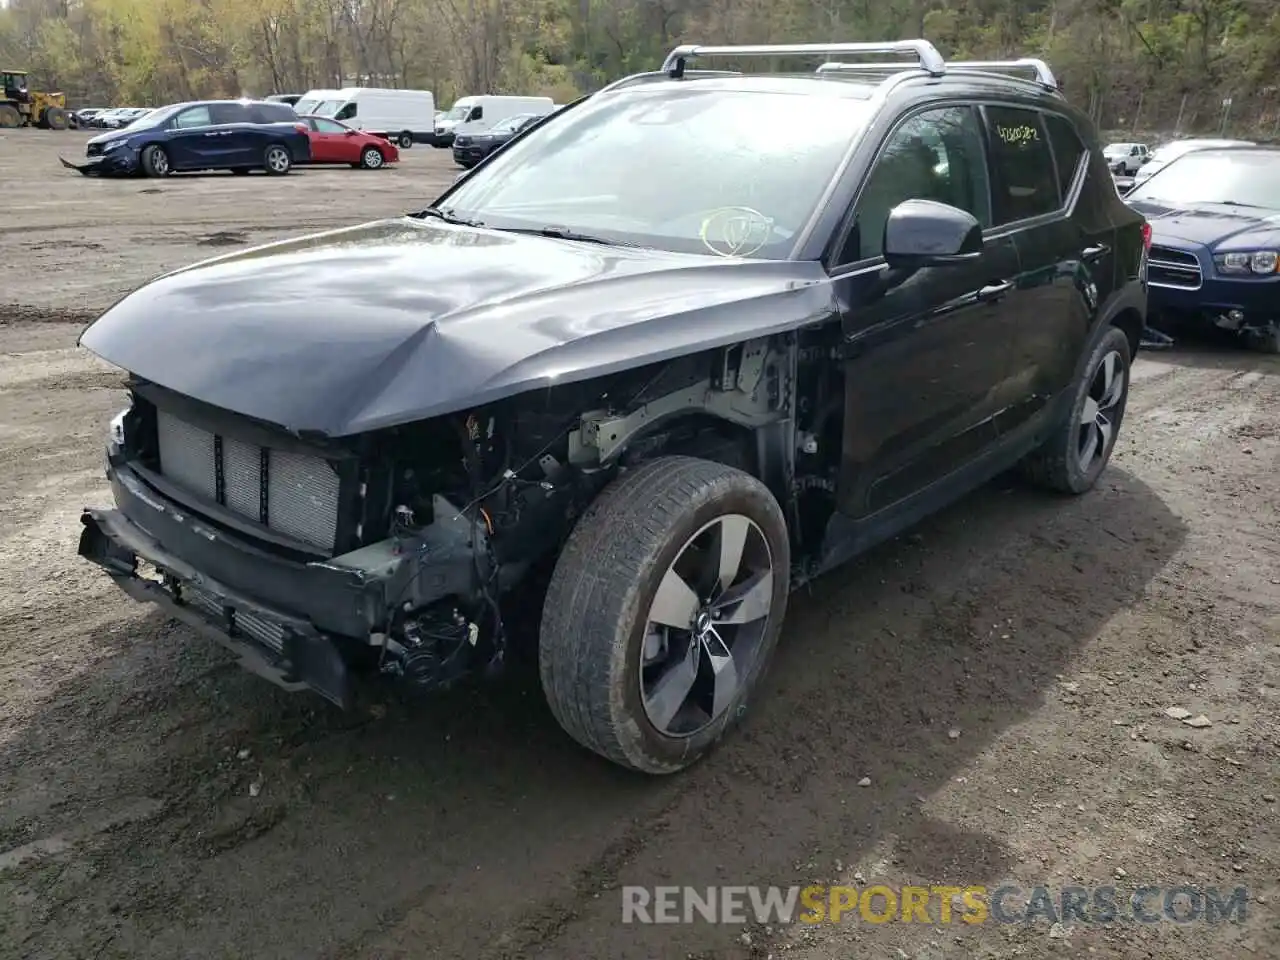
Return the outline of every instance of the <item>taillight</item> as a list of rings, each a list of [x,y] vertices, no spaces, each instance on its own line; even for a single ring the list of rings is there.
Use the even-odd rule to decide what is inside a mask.
[[[1144,250],[1149,252],[1152,241],[1152,228],[1150,224],[1144,221],[1142,225],[1142,235]]]

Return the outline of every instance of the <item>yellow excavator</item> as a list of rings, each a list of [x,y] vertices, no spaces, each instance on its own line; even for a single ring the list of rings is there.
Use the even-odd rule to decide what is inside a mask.
[[[13,128],[25,126],[33,126],[47,129],[62,130],[68,128],[68,117],[66,109],[66,96],[62,93],[34,92],[29,90],[27,82],[28,72],[19,70],[0,70],[0,83],[4,89],[0,97],[0,128]]]

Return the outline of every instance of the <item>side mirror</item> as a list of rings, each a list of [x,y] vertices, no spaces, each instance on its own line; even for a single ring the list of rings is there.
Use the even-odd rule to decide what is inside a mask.
[[[357,131],[353,129],[347,129],[344,133],[345,136],[353,136],[357,135]]]
[[[956,207],[934,201],[911,199],[891,209],[886,223],[883,248],[886,261],[891,268],[909,269],[967,263],[978,259],[983,251],[982,227],[973,215]]]

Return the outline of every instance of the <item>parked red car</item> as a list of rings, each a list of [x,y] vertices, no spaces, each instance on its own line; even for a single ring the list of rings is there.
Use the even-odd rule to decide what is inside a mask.
[[[376,169],[399,160],[398,148],[389,140],[361,131],[330,118],[311,115],[304,115],[299,118],[307,125],[312,155],[311,164],[328,164],[345,163],[355,167]]]

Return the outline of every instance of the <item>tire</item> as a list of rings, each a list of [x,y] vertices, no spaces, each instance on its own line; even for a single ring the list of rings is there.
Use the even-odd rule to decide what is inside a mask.
[[[544,603],[538,652],[541,684],[552,714],[564,730],[580,744],[620,766],[651,774],[670,774],[686,768],[705,755],[744,713],[767,668],[779,637],[789,591],[790,551],[785,515],[768,489],[751,475],[720,463],[680,456],[658,458],[623,474],[603,491],[580,518],[556,564]],[[719,620],[721,634],[674,628],[649,631],[659,600],[680,596],[691,602],[697,599],[673,571],[678,559],[684,576],[692,579],[690,563],[720,556],[718,544],[728,530],[742,536],[741,564],[727,591],[699,589],[716,600],[698,607],[696,621],[704,630],[714,624],[712,610],[731,618],[754,601],[765,605],[765,613],[738,627]],[[697,680],[663,710],[656,696],[657,678]],[[680,613],[667,619],[694,623],[688,603],[665,606]],[[714,679],[730,676],[725,660],[737,670],[737,684],[715,689]],[[715,571],[707,566],[702,588],[716,582]],[[690,693],[705,695],[701,706],[695,705]],[[742,594],[751,583],[757,586],[744,601]]]
[[[408,150],[413,146],[414,142],[412,134],[408,130],[400,133],[395,142],[402,149]]]
[[[288,149],[280,144],[271,144],[264,149],[263,160],[264,169],[269,175],[281,176],[289,173],[292,167],[292,159]]]
[[[164,148],[155,144],[145,147],[141,154],[140,163],[144,174],[149,177],[167,177],[171,172],[170,158]]]
[[[65,130],[68,126],[68,118],[66,112],[62,109],[58,107],[47,107],[43,112],[43,124],[47,129],[56,130]]]
[[[385,165],[385,159],[379,149],[373,146],[369,146],[362,151],[360,166],[366,169],[378,169]]]
[[[1270,355],[1280,354],[1280,322],[1274,322],[1265,330],[1252,330],[1246,336],[1246,342],[1252,350]]]
[[[1109,326],[1094,346],[1076,382],[1068,415],[1054,429],[1044,444],[1022,461],[1023,474],[1035,484],[1058,492],[1079,495],[1092,488],[1108,462],[1119,434],[1128,397],[1131,358],[1128,338],[1122,330]],[[1109,386],[1106,365],[1111,367]]]
[[[8,103],[4,103],[0,105],[0,128],[7,129],[12,129],[21,126],[22,122],[22,115],[15,107]]]

